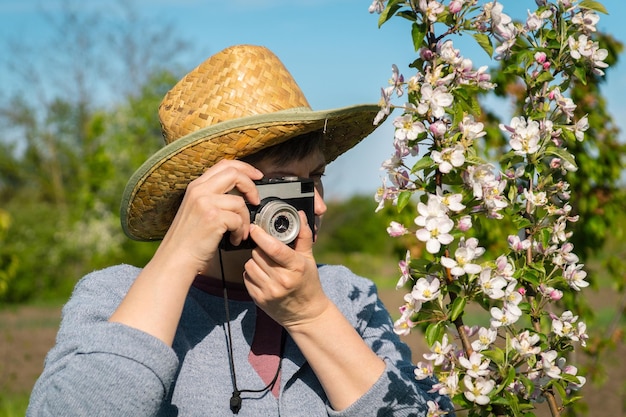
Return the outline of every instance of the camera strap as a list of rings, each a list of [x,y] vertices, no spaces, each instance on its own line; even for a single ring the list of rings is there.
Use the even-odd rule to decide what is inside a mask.
[[[280,354],[277,369],[275,374],[271,381],[263,388],[254,390],[250,389],[238,389],[234,359],[231,327],[230,322],[230,316],[227,287],[225,277],[222,256],[222,251],[218,249],[219,254],[220,270],[223,289],[223,294],[225,310],[225,323],[228,342],[228,351],[229,363],[233,388],[232,395],[230,399],[230,409],[234,414],[238,414],[242,406],[242,402],[241,393],[261,393],[267,391],[271,391],[276,383],[280,374],[283,353],[286,336],[284,329],[281,332]]]

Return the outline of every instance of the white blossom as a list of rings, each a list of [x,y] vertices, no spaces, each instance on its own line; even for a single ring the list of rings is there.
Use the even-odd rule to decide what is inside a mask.
[[[491,344],[495,342],[497,337],[497,331],[493,329],[481,327],[478,332],[478,339],[472,342],[471,347],[476,351],[480,351],[485,350],[490,348]]]
[[[488,395],[495,387],[495,381],[481,377],[473,381],[470,376],[466,375],[463,380],[465,387],[464,396],[470,401],[480,405],[485,405],[489,403],[490,399]]]
[[[446,216],[442,216],[440,217],[427,219],[425,223],[424,228],[417,230],[416,235],[417,239],[423,242],[426,242],[426,248],[428,252],[434,254],[439,252],[442,244],[445,245],[450,244],[453,240],[453,236],[449,233],[454,226],[454,222]]]
[[[412,298],[416,300],[421,302],[425,302],[429,301],[438,297],[440,292],[439,293],[440,282],[438,278],[434,277],[424,278],[422,277],[417,280],[411,292]]]
[[[584,265],[582,264],[570,264],[565,268],[564,273],[564,278],[571,288],[577,291],[580,291],[580,289],[589,286],[589,283],[585,281],[587,274],[583,269]]]
[[[394,120],[393,124],[396,129],[394,135],[395,139],[401,141],[414,140],[420,135],[418,134],[425,133],[426,129],[422,122],[414,119],[414,115],[409,113],[399,117]]]
[[[501,309],[497,307],[493,307],[489,310],[491,315],[490,324],[492,328],[496,328],[504,326],[508,326],[518,321],[521,316],[517,314],[506,308]]]
[[[462,145],[457,145],[453,148],[446,148],[441,151],[432,150],[431,157],[438,166],[440,172],[444,173],[449,173],[452,169],[457,168],[461,166],[465,163],[465,150]]]
[[[503,277],[499,276],[492,276],[492,271],[490,268],[486,268],[479,274],[479,283],[481,287],[482,292],[490,298],[495,300],[502,299],[505,295],[503,288],[507,287],[507,281]]]
[[[448,343],[448,338],[447,334],[444,334],[441,342],[436,341],[430,349],[432,353],[425,353],[423,356],[426,360],[433,361],[434,365],[437,366],[441,365],[448,360],[447,357],[454,349],[454,345]]]
[[[420,102],[417,107],[417,111],[421,114],[425,114],[430,110],[434,118],[441,118],[445,113],[444,108],[450,106],[453,102],[453,95],[449,93],[445,86],[439,86],[434,89],[432,85],[426,83],[422,85],[420,91],[421,95]]]
[[[474,378],[478,378],[489,374],[489,368],[490,360],[486,358],[481,354],[477,352],[473,352],[469,358],[462,356],[459,357],[459,362],[467,371],[467,375],[468,375]]]
[[[541,346],[535,346],[539,343],[540,339],[539,335],[535,334],[530,335],[530,331],[526,330],[516,336],[512,340],[512,347],[523,357],[527,357],[541,353]]]

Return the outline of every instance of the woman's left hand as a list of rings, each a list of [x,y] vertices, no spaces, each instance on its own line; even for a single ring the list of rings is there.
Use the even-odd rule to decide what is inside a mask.
[[[252,256],[245,266],[245,284],[249,293],[257,305],[276,321],[288,330],[292,326],[298,326],[314,320],[322,315],[331,303],[323,291],[318,274],[317,265],[312,253],[313,239],[305,214],[300,212],[301,229],[293,249],[268,234],[259,227],[252,225],[250,229],[250,236],[258,246],[252,251]]]
[[[249,233],[258,246],[252,252],[252,257],[245,265],[244,281],[249,293],[259,307],[285,328],[298,346],[321,383],[333,408],[338,411],[347,408],[360,398],[373,386],[385,369],[385,362],[374,353],[335,305],[325,294],[321,285],[316,263],[312,253],[312,234],[304,214],[300,212],[302,228],[293,249],[267,234],[260,227],[251,226]]]

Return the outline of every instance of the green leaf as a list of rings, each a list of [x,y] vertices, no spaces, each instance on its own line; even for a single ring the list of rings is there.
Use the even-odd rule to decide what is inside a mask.
[[[527,268],[521,268],[519,271],[521,272],[519,278],[519,279],[529,283],[533,285],[534,286],[539,286],[540,282],[537,271]]]
[[[552,81],[554,78],[550,71],[542,71],[537,77],[533,79],[533,82],[537,84],[541,84]]]
[[[378,24],[379,29],[387,20],[394,16],[397,11],[402,7],[398,0],[391,0],[387,5],[379,17]]]
[[[410,262],[410,268],[422,273],[426,274],[432,262],[428,260],[423,258],[419,258],[415,259],[412,258]]]
[[[587,85],[587,72],[585,67],[578,65],[574,68],[574,75],[580,80],[583,85]]]
[[[503,350],[499,348],[495,347],[491,350],[485,350],[481,352],[483,355],[490,359],[495,363],[499,365],[503,364],[505,360],[505,354]]]
[[[524,217],[518,216],[516,216],[512,219],[517,229],[525,229],[531,226],[532,222],[528,219]]]
[[[413,173],[432,167],[434,163],[431,157],[429,156],[424,156],[418,160],[413,166],[411,170],[411,173]]]
[[[570,153],[566,150],[561,148],[551,147],[546,149],[546,154],[551,154],[556,156],[568,162],[574,166],[574,168],[578,166],[575,160],[575,159],[574,155]]]
[[[479,45],[488,55],[491,58],[493,55],[494,48],[488,35],[480,33],[478,34],[474,34],[473,36]]]
[[[510,405],[510,400],[507,398],[499,396],[494,396],[496,397],[491,398],[490,403],[493,404],[502,405],[506,405],[506,406]],[[493,395],[498,393],[490,393],[490,395]]]
[[[427,326],[425,333],[425,337],[428,345],[431,346],[437,341],[441,338],[442,334],[443,334],[444,328],[443,322],[438,322],[436,323],[432,323]]]
[[[554,380],[550,381],[553,382],[551,385],[557,392],[560,397],[563,398],[567,398],[567,394],[564,388],[558,381]]]
[[[561,136],[567,141],[573,142],[577,140],[575,134],[570,130],[566,129],[562,129],[561,132]]]
[[[455,321],[464,311],[464,309],[466,305],[466,298],[464,297],[457,297],[452,304],[451,308],[450,309],[450,319],[451,321]]]
[[[583,0],[577,5],[581,8],[584,8],[589,9],[605,14],[609,14],[607,10],[604,5],[596,1],[592,0]]]
[[[508,200],[512,202],[514,202],[516,199],[518,194],[516,186],[510,186],[507,195]]]
[[[517,375],[516,370],[514,367],[509,365],[508,368],[508,372],[506,377],[504,381],[498,384],[500,388],[499,388],[497,392],[499,392],[504,388],[509,386],[511,382],[512,382],[516,379]]]
[[[410,201],[412,195],[412,191],[403,191],[398,195],[397,208],[398,212],[401,212],[406,206]]]
[[[421,24],[414,22],[412,26],[411,34],[415,51],[419,51],[422,47],[427,30],[427,26],[425,24]]]
[[[402,17],[410,21],[415,22],[417,19],[415,12],[414,12],[410,10],[404,10],[397,13],[396,16]]]
[[[564,398],[563,401],[563,405],[566,406],[571,404],[584,398],[583,397],[582,395],[577,395],[568,398]]]

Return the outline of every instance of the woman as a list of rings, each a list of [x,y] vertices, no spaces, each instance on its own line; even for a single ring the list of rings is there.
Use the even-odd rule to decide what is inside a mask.
[[[371,282],[340,266],[318,266],[312,254],[315,232],[325,211],[321,178],[327,164],[371,133],[378,106],[362,105],[327,111],[312,111],[295,82],[279,60],[266,48],[241,44],[217,53],[184,77],[165,97],[158,111],[167,145],[148,160],[130,180],[124,194],[121,217],[124,230],[134,240],[163,239],[152,259],[143,269],[122,265],[89,274],[80,281],[64,310],[56,345],[47,356],[45,368],[32,393],[27,415],[183,416],[187,415],[294,416],[407,416],[426,415],[428,401],[450,402],[429,392],[434,381],[415,381],[408,348],[393,334],[392,323]],[[298,212],[300,227],[294,242],[282,242],[251,221],[251,209],[261,204],[260,180],[286,177],[313,181],[311,213]]]

